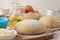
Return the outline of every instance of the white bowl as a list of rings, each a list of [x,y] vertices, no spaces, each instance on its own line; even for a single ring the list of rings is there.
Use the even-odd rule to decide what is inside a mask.
[[[2,36],[0,35],[0,40],[13,40],[16,37],[17,33],[15,30],[10,30],[13,31],[13,35],[4,35],[4,36]],[[5,31],[5,30],[8,30],[8,29],[2,29],[3,30]],[[0,29],[1,30],[1,29]]]

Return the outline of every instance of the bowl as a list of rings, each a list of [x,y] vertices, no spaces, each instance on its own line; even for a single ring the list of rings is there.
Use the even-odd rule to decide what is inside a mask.
[[[8,30],[8,29],[0,29],[0,40],[13,40],[16,37],[17,33],[15,30]],[[9,31],[12,32],[12,35],[5,35],[6,31],[8,31],[9,34]],[[2,33],[5,32],[3,36]],[[1,33],[1,31],[4,31]]]
[[[0,17],[0,28],[6,28],[8,24],[8,18]]]

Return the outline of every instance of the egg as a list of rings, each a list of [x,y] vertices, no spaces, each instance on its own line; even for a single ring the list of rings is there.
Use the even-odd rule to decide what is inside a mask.
[[[40,22],[36,20],[30,19],[26,19],[22,21],[18,23],[17,23],[16,27],[16,31],[21,34],[31,34],[29,35],[36,34],[40,34],[45,32],[46,30],[46,28],[43,23]]]
[[[24,6],[25,10],[26,14],[27,13],[31,11],[34,12],[33,7],[29,5],[26,5]]]
[[[45,26],[49,28],[53,28],[60,27],[60,19],[55,16],[45,16],[41,17],[39,21],[41,21]]]

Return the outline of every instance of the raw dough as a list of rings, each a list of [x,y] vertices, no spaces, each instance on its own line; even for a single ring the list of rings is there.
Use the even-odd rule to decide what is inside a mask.
[[[42,33],[46,31],[46,27],[40,22],[36,20],[31,19],[28,19],[24,20],[20,22],[16,25],[16,29],[18,33],[25,34],[38,34]]]
[[[39,21],[40,21],[47,27],[60,27],[60,19],[54,16],[45,16],[41,17]]]

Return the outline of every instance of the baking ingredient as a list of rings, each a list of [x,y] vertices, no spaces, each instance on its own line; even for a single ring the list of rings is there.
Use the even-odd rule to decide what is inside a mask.
[[[17,22],[16,29],[16,30],[18,33],[25,34],[37,34],[44,33],[46,31],[46,27],[40,22],[36,20],[31,19],[27,19],[22,21],[21,20],[18,24]]]
[[[39,19],[41,16],[41,14],[36,12],[33,13],[31,14],[32,13],[24,14],[24,18],[27,19]]]
[[[41,21],[46,27],[50,28],[53,27],[51,28],[60,27],[60,19],[54,16],[45,16],[41,17],[39,21]]]
[[[23,15],[25,19],[39,19],[41,16],[39,12],[39,11],[32,9],[34,8],[30,5],[26,5],[24,6],[25,12],[26,14]]]
[[[15,28],[15,26],[18,22],[23,20],[24,19],[23,16],[15,16],[10,20],[9,21],[9,25],[11,28]]]
[[[27,12],[30,13],[31,13],[31,14],[35,12],[31,11]]]
[[[26,14],[27,13],[31,11],[32,12],[34,12],[33,7],[29,5],[25,5],[24,7],[25,9]]]
[[[36,10],[34,12],[32,11],[27,12],[32,14],[33,13],[38,13],[40,12]]]
[[[19,21],[23,20],[23,16],[16,16],[12,18],[12,20]]]
[[[11,36],[15,33],[13,31],[9,30],[5,29],[7,30],[1,29],[0,30],[0,36]]]

